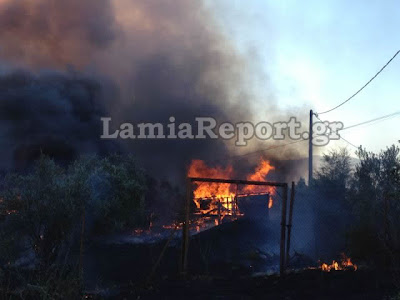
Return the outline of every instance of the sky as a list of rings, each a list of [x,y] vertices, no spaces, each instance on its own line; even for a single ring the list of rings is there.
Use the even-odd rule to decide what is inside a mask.
[[[345,100],[365,84],[400,48],[400,36],[398,32],[400,25],[400,1],[359,1],[296,1],[292,0],[276,1],[254,0],[250,1],[230,0],[208,1],[208,3],[224,32],[245,57],[254,57],[255,64],[265,75],[257,84],[257,98],[253,101],[268,105],[273,97],[280,108],[303,115],[312,109],[316,112],[328,110]],[[400,54],[371,84],[352,100],[334,111],[320,116],[323,120],[342,121],[345,127],[392,113],[400,110],[400,87],[398,83],[400,76]],[[361,126],[343,132],[342,136],[354,145],[361,145],[368,150],[377,152],[395,143],[400,139],[397,130],[400,124],[400,115],[391,119],[371,125]],[[346,146],[354,156],[355,148],[342,141],[333,141],[326,147],[329,149]]]

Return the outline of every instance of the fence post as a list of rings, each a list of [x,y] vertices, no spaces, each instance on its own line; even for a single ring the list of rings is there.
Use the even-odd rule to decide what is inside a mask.
[[[187,271],[187,261],[189,242],[189,224],[190,204],[192,191],[191,186],[191,180],[187,179],[186,193],[184,219],[182,241],[182,245],[181,266],[181,272],[185,275]]]
[[[286,182],[283,187],[282,206],[281,227],[281,231],[280,252],[280,276],[283,277],[285,273],[285,258],[286,258],[285,254],[286,238],[286,220],[287,202],[288,186]]]
[[[292,225],[293,209],[295,193],[295,184],[296,183],[292,182],[290,199],[289,210],[289,218],[287,227],[288,227],[287,241],[286,256],[286,262],[285,260],[286,266],[289,264],[290,256],[290,251],[291,233]]]

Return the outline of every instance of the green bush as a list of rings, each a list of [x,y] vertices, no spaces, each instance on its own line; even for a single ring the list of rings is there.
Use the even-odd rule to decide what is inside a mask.
[[[353,242],[353,247],[357,246],[362,257],[368,257],[372,258],[376,257],[376,253],[380,253],[381,258],[388,266],[395,267],[400,267],[400,220],[398,217],[400,213],[400,149],[394,145],[377,154],[373,153],[361,148],[357,151],[360,161],[356,168],[349,193],[349,200],[352,207],[355,229],[351,232],[353,236],[370,237],[360,239],[356,246]]]
[[[75,161],[66,168],[59,166],[50,158],[42,155],[29,172],[18,174],[6,174],[1,186],[0,195],[0,277],[3,292],[8,289],[19,290],[27,295],[37,295],[41,299],[52,299],[64,291],[67,286],[72,287],[68,291],[72,294],[80,292],[78,261],[72,261],[71,250],[79,244],[82,215],[86,220],[86,236],[94,231],[99,232],[121,230],[142,223],[145,218],[144,197],[146,189],[144,172],[138,168],[132,156],[113,155],[105,158],[94,156],[83,157]],[[13,283],[10,287],[7,282]],[[88,226],[92,222],[92,227]]]
[[[75,195],[72,183],[64,169],[59,166],[52,160],[43,156],[34,164],[33,171],[28,174],[12,174],[5,177],[1,198],[3,207],[2,211],[8,214],[2,227],[3,233],[3,241],[7,243],[16,237],[20,240],[26,237],[28,245],[35,253],[40,262],[46,265],[51,264],[57,257],[60,248],[70,233],[71,229],[79,214],[83,205],[83,200]]]

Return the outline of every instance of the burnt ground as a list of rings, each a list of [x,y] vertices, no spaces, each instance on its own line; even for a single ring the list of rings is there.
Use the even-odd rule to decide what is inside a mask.
[[[191,274],[235,277],[249,275],[267,270],[274,272],[279,271],[279,255],[277,254],[279,242],[277,235],[269,230],[267,226],[262,226],[257,222],[246,220],[241,220],[234,222],[226,223],[192,236],[189,243],[188,266]],[[181,253],[181,231],[177,231],[175,237],[169,242],[168,246],[163,254],[159,264],[157,262],[167,242],[169,233],[158,240],[148,242],[146,236],[123,236],[111,238],[107,237],[99,238],[88,243],[85,253],[84,271],[85,279],[85,286],[89,289],[112,286],[116,284],[126,284],[132,282],[141,282],[147,279],[157,264],[157,268],[152,279],[157,279],[176,276],[179,272]],[[268,246],[268,241],[272,241],[272,246]]]
[[[376,273],[371,271],[336,271],[327,273],[316,270],[305,270],[298,273],[287,274],[285,279],[280,279],[277,275],[253,277],[249,276],[237,278],[203,276],[186,279],[167,279],[145,286],[132,284],[121,288],[113,294],[108,295],[107,299],[284,299],[288,300],[295,299],[350,299],[354,300],[383,299],[389,299],[396,294],[396,289],[392,281],[393,277],[389,274]],[[92,299],[104,299],[99,296]]]
[[[292,259],[297,265],[292,267],[302,271],[289,272],[283,280],[277,275],[265,275],[278,271],[279,259],[274,246],[270,248],[269,244],[276,245],[276,233],[272,232],[265,226],[246,220],[224,224],[191,237],[188,262],[189,268],[187,278],[178,277],[181,245],[179,236],[171,240],[158,265],[157,262],[166,243],[166,238],[150,243],[142,243],[128,239],[118,239],[107,243],[102,239],[90,242],[86,252],[84,271],[86,293],[96,299],[290,299],[383,299],[397,292],[392,275],[376,271],[363,269],[355,271],[336,271],[328,273],[315,269],[302,269],[313,263],[305,257],[297,256]]]

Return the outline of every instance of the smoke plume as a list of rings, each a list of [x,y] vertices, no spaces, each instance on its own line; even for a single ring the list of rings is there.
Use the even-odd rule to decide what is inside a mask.
[[[192,122],[196,116],[214,117],[221,122],[251,121],[253,117],[252,101],[255,97],[247,79],[253,71],[245,58],[239,55],[204,4],[199,1],[173,0],[160,1],[156,0],[141,1],[137,0],[85,0],[54,1],[48,0],[0,0],[0,102],[2,129],[2,167],[22,167],[41,150],[68,159],[85,152],[105,153],[115,151],[134,153],[150,172],[166,177],[177,178],[185,173],[185,168],[192,158],[212,160],[218,157],[224,162],[232,152],[231,143],[218,140],[166,140],[113,142],[100,140],[101,129],[100,116],[110,116],[116,123],[127,122],[168,122],[169,116],[174,116],[177,122]],[[270,121],[278,114],[272,100],[265,99]]]

